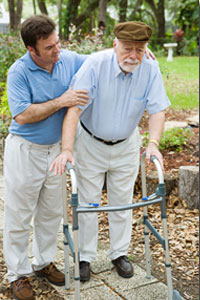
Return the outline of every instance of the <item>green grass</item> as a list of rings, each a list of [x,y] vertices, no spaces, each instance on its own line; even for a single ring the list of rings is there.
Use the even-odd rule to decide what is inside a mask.
[[[174,57],[172,62],[167,62],[166,57],[162,57],[157,59],[158,60],[162,74],[167,94],[171,102],[171,107],[177,109],[193,109],[199,107],[199,91],[198,87],[199,83],[199,57]]]

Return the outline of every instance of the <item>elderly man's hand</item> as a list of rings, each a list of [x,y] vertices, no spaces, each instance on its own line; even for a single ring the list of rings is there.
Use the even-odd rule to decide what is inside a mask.
[[[150,161],[150,157],[154,155],[155,156],[156,156],[161,166],[163,172],[164,174],[164,170],[163,159],[162,155],[158,149],[158,147],[153,143],[149,143],[148,147],[146,149],[146,160],[149,165]]]
[[[57,175],[62,175],[66,170],[66,165],[67,161],[71,162],[73,166],[75,165],[75,161],[73,157],[72,152],[66,149],[65,149],[58,155],[51,165],[49,170],[50,172],[54,170],[54,174]]]

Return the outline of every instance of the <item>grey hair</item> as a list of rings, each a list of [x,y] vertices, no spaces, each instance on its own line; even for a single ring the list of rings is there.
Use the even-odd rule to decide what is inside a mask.
[[[116,47],[118,47],[119,43],[119,41],[117,37],[116,36],[114,40],[116,44]]]

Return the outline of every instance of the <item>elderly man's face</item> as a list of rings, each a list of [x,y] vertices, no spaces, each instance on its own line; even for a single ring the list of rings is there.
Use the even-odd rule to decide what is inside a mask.
[[[115,51],[120,68],[126,73],[132,72],[141,64],[146,48],[146,43],[140,43],[127,41],[117,40],[119,41],[114,40],[113,47],[114,45],[114,51]]]

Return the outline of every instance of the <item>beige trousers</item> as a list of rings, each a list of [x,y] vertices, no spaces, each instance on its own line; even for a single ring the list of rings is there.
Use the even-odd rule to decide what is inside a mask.
[[[33,230],[34,234],[33,239],[33,264],[36,270],[38,270],[44,267],[54,260],[57,247],[57,234],[63,213],[62,206],[62,200],[61,177],[48,172],[49,168],[52,162],[60,152],[60,147],[59,143],[52,145],[40,145],[34,144],[16,135],[9,134],[6,141],[4,160],[5,191],[4,216],[4,256],[8,271],[7,277],[10,282],[15,280],[22,276],[29,276],[32,272],[31,263],[28,257],[30,225],[33,216]]]
[[[112,146],[106,145],[101,142],[96,140],[81,127],[77,134],[74,151],[76,164],[76,170],[78,186],[79,201],[81,205],[86,205],[89,203],[100,203],[103,184],[104,184],[105,172],[107,175],[107,186],[108,204],[111,206],[124,205],[132,203],[134,183],[138,174],[140,149],[141,143],[141,138],[137,128],[130,137],[123,142]],[[132,225],[132,211],[128,211],[110,212],[108,216],[109,220],[110,243],[109,256],[111,260],[115,259],[120,256],[126,255],[129,247],[131,237]],[[80,213],[79,218],[80,246],[80,260],[90,262],[95,259],[96,255],[98,238],[98,219],[96,213]]]

